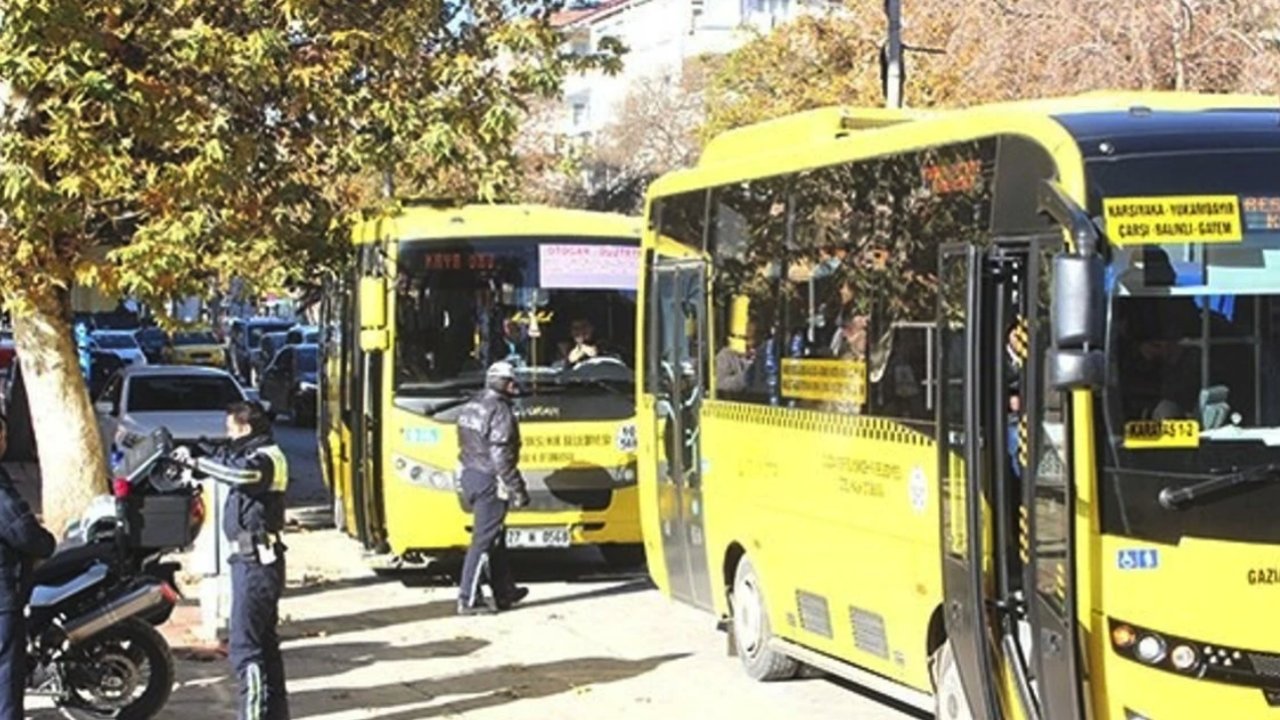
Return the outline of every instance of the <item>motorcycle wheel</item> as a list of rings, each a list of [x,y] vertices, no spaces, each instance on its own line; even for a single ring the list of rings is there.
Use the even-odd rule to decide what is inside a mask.
[[[66,694],[61,704],[78,716],[88,718],[113,718],[117,720],[149,720],[157,716],[169,699],[175,680],[174,659],[166,641],[160,633],[144,621],[132,617],[84,642],[64,663]]]

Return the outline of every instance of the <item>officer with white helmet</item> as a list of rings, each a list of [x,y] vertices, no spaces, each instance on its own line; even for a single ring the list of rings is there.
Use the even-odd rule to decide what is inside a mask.
[[[459,614],[486,614],[509,608],[527,595],[528,589],[516,586],[512,577],[505,544],[505,520],[509,505],[515,508],[527,506],[530,500],[524,481],[517,467],[521,445],[520,432],[510,399],[518,392],[514,367],[508,362],[498,361],[487,370],[485,389],[462,408],[457,424],[460,453],[462,492],[473,513],[472,540],[463,565],[458,604]],[[485,599],[481,585],[486,579],[492,590],[492,598]]]

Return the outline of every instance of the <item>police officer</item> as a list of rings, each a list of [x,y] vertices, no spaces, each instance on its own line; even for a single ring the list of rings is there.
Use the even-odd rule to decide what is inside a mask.
[[[519,429],[510,400],[517,390],[514,368],[509,362],[498,361],[487,370],[485,389],[462,408],[457,424],[460,453],[462,490],[473,511],[472,540],[463,564],[458,605],[459,614],[486,614],[509,608],[527,595],[528,590],[514,585],[507,556],[504,528],[508,505],[517,508],[529,505],[529,495],[517,466],[521,444]],[[487,578],[493,598],[485,600],[480,584]]]
[[[29,506],[18,493],[9,475],[0,466],[0,720],[22,720],[26,670],[25,662],[27,642],[24,612],[31,583],[30,572],[35,560],[48,558],[54,552],[56,540],[36,519]],[[0,414],[0,458],[7,449],[7,420]]]
[[[278,606],[285,581],[284,545],[281,536],[284,526],[288,466],[283,452],[272,437],[270,418],[259,403],[234,403],[228,408],[226,422],[228,440],[205,448],[209,454],[194,461],[195,472],[232,486],[224,508],[223,529],[234,550],[230,560],[232,579],[229,656],[240,687],[239,720],[289,720],[284,668],[277,632]]]

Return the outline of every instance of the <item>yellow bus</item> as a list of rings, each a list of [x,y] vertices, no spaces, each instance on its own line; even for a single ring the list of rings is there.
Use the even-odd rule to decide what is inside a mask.
[[[353,235],[359,265],[328,288],[323,316],[325,357],[319,441],[324,472],[333,495],[336,524],[374,551],[390,554],[397,564],[439,559],[453,564],[469,542],[470,510],[455,486],[458,457],[455,423],[463,404],[483,387],[484,370],[499,359],[514,362],[522,390],[514,405],[524,435],[520,466],[531,494],[531,505],[509,516],[506,543],[516,548],[557,548],[594,543],[611,563],[629,565],[643,562],[636,481],[634,406],[635,307],[639,269],[640,219],[597,213],[535,206],[472,205],[457,207],[410,204],[397,216],[360,225]]]
[[[659,178],[647,198],[638,372],[641,507],[650,574],[665,593],[718,615],[747,671],[759,680],[790,677],[803,665],[816,666],[948,719],[1147,720],[1280,717],[1280,628],[1270,615],[1280,597],[1280,526],[1269,503],[1280,500],[1280,106],[1274,98],[1152,93],[1096,94],[935,112],[827,108],[728,132],[709,143],[697,166]]]

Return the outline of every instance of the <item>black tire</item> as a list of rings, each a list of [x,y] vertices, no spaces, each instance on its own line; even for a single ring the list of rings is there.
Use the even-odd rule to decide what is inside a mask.
[[[600,552],[607,565],[616,570],[630,570],[646,567],[646,558],[643,544],[603,544],[598,546]]]
[[[796,676],[801,666],[799,662],[781,653],[769,649],[768,644],[772,636],[767,610],[764,604],[764,592],[757,574],[749,558],[743,555],[736,569],[730,600],[735,648],[749,677],[759,681],[772,681],[789,679]]]
[[[174,659],[165,639],[156,629],[142,620],[131,618],[102,632],[85,642],[91,661],[97,661],[96,666],[100,669],[102,659],[113,654],[128,655],[135,659],[141,654],[150,668],[147,683],[142,693],[123,707],[97,706],[78,693],[74,683],[79,673],[68,672],[67,690],[70,695],[67,706],[86,717],[120,720],[150,720],[160,713],[169,700],[175,681]]]
[[[931,672],[934,685],[935,713],[936,720],[974,720],[963,689],[952,646],[949,639],[936,651],[931,659]]]

